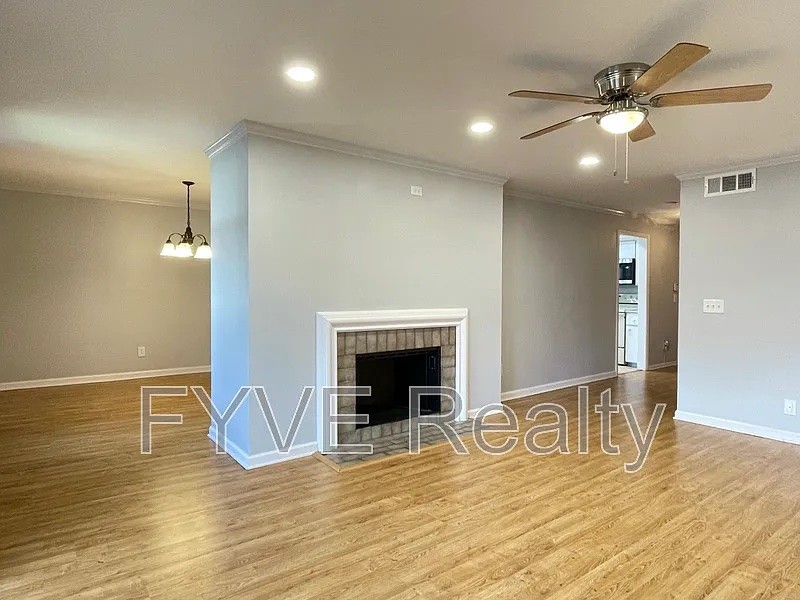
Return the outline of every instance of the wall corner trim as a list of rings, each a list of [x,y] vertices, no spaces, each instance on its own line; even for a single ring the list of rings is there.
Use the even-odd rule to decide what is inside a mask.
[[[245,136],[250,135],[268,138],[329,151],[354,156],[372,159],[395,164],[498,185],[504,185],[508,177],[470,169],[456,167],[410,156],[319,136],[299,132],[248,120],[243,120],[221,138],[204,150],[209,158],[232,145]]]
[[[228,438],[225,443],[225,453],[236,461],[240,466],[246,470],[251,470],[257,468],[288,461],[312,455],[317,449],[317,443],[313,442],[293,445],[288,452],[281,452],[277,450],[253,454],[249,454]],[[217,443],[216,432],[212,425],[209,429],[208,436],[216,446]]]
[[[800,162],[800,154],[788,154],[790,155],[777,156],[765,159],[752,161],[747,163],[728,164],[714,168],[710,168],[699,171],[677,173],[674,175],[680,182],[688,181],[723,172],[747,170],[747,169],[771,167]]]
[[[715,428],[732,432],[764,438],[777,441],[800,445],[800,433],[756,425],[743,422],[689,412],[685,411],[677,410],[674,415],[674,420],[684,422]]]
[[[103,374],[43,379],[9,382],[0,382],[0,391],[74,385],[109,382],[187,374],[204,373],[210,373],[210,366],[195,366],[193,367],[185,367]]]
[[[629,216],[628,212],[607,207],[547,196],[540,195],[513,189],[504,189],[504,197],[543,202],[551,204],[559,205],[580,210],[585,210],[618,216]]]
[[[501,402],[509,401],[567,388],[594,383],[600,381],[617,378],[617,371],[611,371],[602,373],[544,384],[520,389],[502,392],[501,397]]]
[[[480,407],[475,409],[470,409],[467,413],[468,419],[474,419],[478,413],[484,407]],[[489,416],[497,414],[505,414],[503,410],[499,409],[490,409],[485,416]]]
[[[15,186],[1,185],[0,191],[24,193],[45,196],[56,196],[79,200],[95,200],[119,202],[165,207],[181,208],[185,208],[185,201],[180,200],[176,201],[145,197],[138,197],[108,194],[40,188],[33,188],[21,186]],[[192,205],[192,210],[196,210],[209,212],[210,208],[207,204],[199,204],[198,206]]]
[[[663,369],[665,368],[677,366],[677,361],[669,361],[671,362],[666,362],[654,364],[649,365],[646,370],[651,371]]]
[[[235,126],[216,141],[207,147],[204,152],[209,159],[213,157],[216,154],[228,148],[246,136],[248,132],[246,124],[250,121],[243,120],[236,124]]]

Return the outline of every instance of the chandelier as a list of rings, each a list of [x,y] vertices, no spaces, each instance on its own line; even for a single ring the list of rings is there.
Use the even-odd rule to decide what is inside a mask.
[[[187,187],[186,207],[187,205],[187,220],[185,232],[182,234],[176,232],[169,235],[161,250],[161,256],[184,258],[193,257],[197,259],[210,259],[212,254],[211,249],[206,237],[201,234],[193,234],[190,223],[190,187],[195,183],[191,181],[181,181]],[[203,240],[195,250],[194,245],[196,238]],[[172,242],[173,236],[178,236],[181,240],[176,243]]]

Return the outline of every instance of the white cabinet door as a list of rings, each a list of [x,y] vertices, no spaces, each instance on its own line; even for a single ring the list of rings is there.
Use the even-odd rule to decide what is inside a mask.
[[[618,328],[617,334],[618,338],[617,345],[617,365],[625,365],[625,351],[624,344],[625,346],[626,322],[626,315],[623,313],[618,313]]]
[[[638,336],[638,327],[627,326],[626,332],[625,362],[634,365],[638,366],[638,345],[639,341]]]
[[[620,251],[619,258],[622,259],[636,259],[636,241],[620,241],[619,253]]]

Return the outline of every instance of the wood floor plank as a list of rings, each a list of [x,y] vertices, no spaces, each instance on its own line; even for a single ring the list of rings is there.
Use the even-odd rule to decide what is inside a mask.
[[[588,456],[577,454],[577,427],[570,428],[570,454],[532,456],[524,446],[528,408],[547,401],[563,405],[572,419],[577,419],[576,388],[509,402],[520,423],[515,449],[502,456],[485,455],[468,439],[469,457],[456,456],[448,445],[427,448],[418,456],[399,455],[337,472],[313,457],[246,472],[228,457],[217,455],[206,435],[209,420],[198,404],[189,398],[157,399],[158,411],[184,413],[184,426],[154,428],[152,456],[139,454],[139,381],[0,392],[0,596],[27,599],[96,598],[154,599],[193,598],[353,598],[417,600],[421,598],[792,598],[800,597],[800,453],[799,447],[673,421],[676,380],[675,370],[632,373],[589,386],[592,404],[610,386],[615,401],[630,403],[643,428],[659,401],[669,406],[647,461],[639,473],[624,474],[622,462],[634,460],[637,452],[622,415],[615,416],[611,433],[622,452],[617,457],[602,454],[596,415],[590,415]],[[206,374],[147,381],[163,385],[210,385]],[[506,434],[491,433],[490,440],[499,444]]]

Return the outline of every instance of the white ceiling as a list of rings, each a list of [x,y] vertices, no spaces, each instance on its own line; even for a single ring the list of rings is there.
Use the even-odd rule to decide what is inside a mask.
[[[508,188],[639,212],[675,209],[664,204],[678,199],[678,185],[672,174],[796,153],[800,150],[800,119],[793,100],[800,90],[797,62],[800,51],[800,4],[795,0],[733,0],[634,2],[503,0],[252,0],[90,1],[0,0],[0,187],[119,197],[181,201],[181,178],[196,178],[198,201],[208,196],[208,163],[202,150],[242,118],[510,177]],[[614,138],[589,121],[529,142],[518,141],[520,135],[586,111],[583,105],[507,98],[506,93],[521,88],[592,94],[592,75],[605,66],[622,61],[653,62],[679,40],[710,45],[712,53],[659,91],[766,82],[776,86],[764,103],[653,110],[651,121],[659,135],[632,146],[632,182],[628,187],[610,176]],[[305,58],[318,68],[321,78],[311,90],[288,86],[283,74],[287,62]],[[488,117],[498,125],[495,133],[484,140],[467,135],[467,126],[474,117]],[[605,162],[590,172],[576,166],[580,154],[596,152]]]

